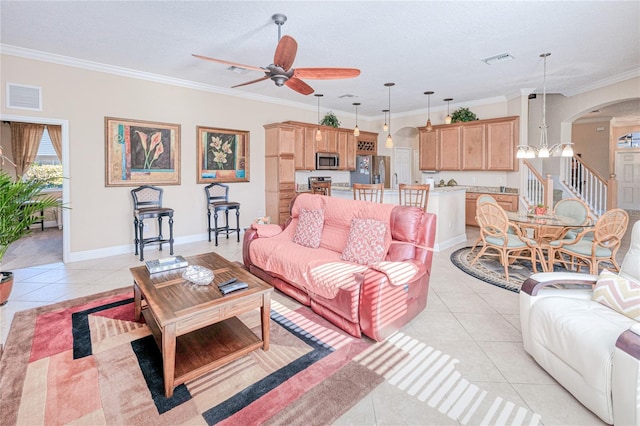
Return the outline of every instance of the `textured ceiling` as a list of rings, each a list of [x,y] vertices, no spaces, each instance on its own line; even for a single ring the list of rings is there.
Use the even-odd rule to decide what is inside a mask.
[[[256,66],[267,66],[272,62],[277,40],[277,27],[270,18],[275,13],[284,13],[288,19],[281,32],[294,37],[299,45],[294,67],[355,67],[363,71],[358,78],[345,80],[306,80],[318,93],[322,93],[321,108],[354,113],[353,102],[360,102],[359,115],[378,118],[388,102],[387,82],[397,83],[391,90],[391,107],[394,114],[426,110],[427,100],[424,91],[433,90],[431,109],[446,108],[443,98],[454,98],[450,109],[476,104],[497,97],[515,97],[524,89],[542,91],[543,69],[540,53],[551,52],[547,65],[547,92],[569,95],[640,74],[640,1],[539,1],[533,2],[471,1],[367,1],[315,2],[174,1],[170,2],[148,1],[2,1],[0,5],[0,41],[5,52],[18,47],[199,83],[226,90],[231,86],[262,77],[260,72],[233,73],[224,65],[193,58],[193,53]],[[247,93],[316,107],[316,98],[299,94],[268,81],[233,89],[233,93]],[[481,59],[507,52],[516,59],[488,66]]]

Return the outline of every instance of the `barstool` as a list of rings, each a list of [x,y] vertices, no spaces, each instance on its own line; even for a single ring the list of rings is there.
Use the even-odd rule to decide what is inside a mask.
[[[170,244],[170,255],[173,255],[173,245],[174,241],[173,234],[173,215],[174,211],[172,208],[162,207],[163,189],[158,187],[144,185],[132,190],[131,191],[134,207],[133,214],[134,218],[135,244],[135,255],[140,255],[140,261],[144,260],[143,250],[145,245],[150,244],[159,244],[159,249],[162,250],[162,245],[166,243]],[[158,222],[158,235],[154,237],[144,238],[143,234],[144,228],[144,219],[157,218]],[[162,231],[162,219],[168,216],[169,230],[169,239],[163,238]]]
[[[218,234],[223,233],[229,238],[229,233],[237,232],[237,241],[240,241],[239,213],[240,203],[228,201],[228,195],[229,189],[228,185],[217,183],[213,183],[205,186],[206,201],[207,203],[208,229],[208,235],[209,243],[211,240],[211,233],[213,230],[215,237],[215,246],[218,246]],[[236,229],[229,228],[229,210],[235,210],[236,220]],[[225,211],[225,227],[218,227],[218,211]],[[214,228],[211,227],[211,219],[212,209],[214,217]]]

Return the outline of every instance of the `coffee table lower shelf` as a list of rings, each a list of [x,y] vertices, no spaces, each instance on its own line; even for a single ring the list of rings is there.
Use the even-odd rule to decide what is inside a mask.
[[[175,347],[175,372],[173,378],[163,378],[171,383],[165,383],[165,387],[174,388],[178,385],[201,376],[249,353],[262,347],[264,342],[241,321],[236,316],[177,337]],[[149,309],[143,309],[142,313],[150,329],[159,348],[163,352],[162,333],[152,314]]]

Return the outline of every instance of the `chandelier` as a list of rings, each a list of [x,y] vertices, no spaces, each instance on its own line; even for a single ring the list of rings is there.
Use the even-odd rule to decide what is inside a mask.
[[[555,144],[550,147],[548,144],[548,140],[546,120],[546,64],[547,58],[551,53],[544,53],[539,55],[544,60],[543,83],[543,95],[542,120],[539,149],[528,145],[519,145],[516,155],[516,158],[535,158],[536,156],[540,158],[547,158],[552,155],[556,156],[559,151],[562,157],[572,157],[573,155],[572,143],[559,144]]]

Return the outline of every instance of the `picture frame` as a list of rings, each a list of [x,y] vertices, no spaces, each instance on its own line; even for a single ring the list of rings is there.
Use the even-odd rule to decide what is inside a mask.
[[[249,131],[216,128],[201,126],[197,126],[197,183],[212,183],[249,182],[250,178],[249,161],[250,135]]]
[[[106,157],[105,186],[174,185],[179,185],[181,180],[180,167],[180,125],[167,123],[119,118],[105,117],[105,141]]]

